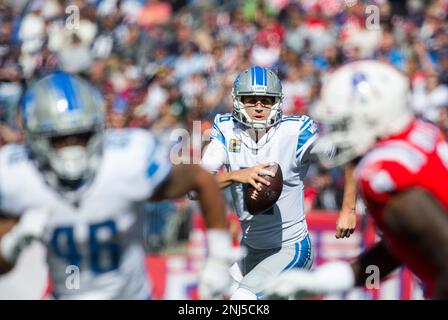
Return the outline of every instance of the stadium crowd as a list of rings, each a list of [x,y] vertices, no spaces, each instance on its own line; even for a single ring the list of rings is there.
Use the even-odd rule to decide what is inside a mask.
[[[282,80],[284,95],[283,110],[285,114],[304,114],[315,101],[322,81],[329,72],[344,62],[365,58],[374,58],[391,63],[410,77],[412,85],[412,95],[409,102],[417,114],[435,123],[448,133],[448,0],[421,0],[399,1],[376,0],[354,1],[332,0],[246,0],[180,0],[172,1],[150,0],[30,0],[9,0],[0,3],[0,140],[2,144],[21,140],[21,133],[16,121],[19,101],[26,85],[35,78],[57,69],[80,74],[88,78],[101,89],[106,99],[110,127],[148,127],[167,143],[173,143],[171,133],[178,127],[193,133],[193,120],[201,120],[200,132],[205,133],[211,126],[211,121],[216,113],[232,112],[231,87],[236,74],[254,64],[275,69]],[[314,164],[310,169],[306,193],[308,209],[338,210],[342,202],[343,172],[339,169],[328,171]],[[177,211],[190,212],[190,204],[180,201],[176,203],[149,204],[148,211],[162,213],[157,215],[154,233],[171,223],[170,219]],[[380,28],[366,26],[366,21],[372,12],[372,5],[379,9]]]

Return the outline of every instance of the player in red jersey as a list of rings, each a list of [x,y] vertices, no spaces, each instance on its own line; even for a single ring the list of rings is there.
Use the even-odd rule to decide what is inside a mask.
[[[271,296],[286,297],[291,295],[333,293],[346,291],[355,286],[362,286],[371,273],[367,271],[369,266],[378,266],[381,279],[404,263],[418,276],[424,285],[426,296],[435,299],[448,299],[448,143],[440,130],[431,124],[415,118],[408,106],[409,83],[406,77],[389,65],[373,61],[360,61],[347,64],[331,74],[322,88],[321,99],[314,109],[314,116],[322,125],[322,135],[318,145],[322,159],[328,167],[356,162],[355,172],[358,189],[364,200],[381,233],[382,240],[351,263],[339,261],[326,263],[312,272],[294,271],[284,273],[268,290]]]

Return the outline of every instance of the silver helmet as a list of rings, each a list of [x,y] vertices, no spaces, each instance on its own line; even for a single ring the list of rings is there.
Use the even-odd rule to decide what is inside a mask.
[[[92,177],[101,159],[105,121],[103,100],[98,90],[80,77],[62,72],[55,72],[30,85],[23,98],[22,111],[25,135],[25,142],[30,151],[31,156],[35,160],[46,179],[53,187],[60,188],[77,189]],[[55,148],[54,144],[55,139],[66,138],[75,135],[85,137],[86,145],[68,145]]]
[[[249,127],[259,130],[266,129],[275,125],[281,120],[282,112],[281,107],[283,99],[282,86],[277,74],[272,70],[258,66],[252,66],[252,67],[240,73],[235,79],[232,91],[233,103],[233,116],[235,120]],[[248,114],[242,100],[243,96],[269,96],[274,97],[274,104],[270,109],[268,117],[264,120],[253,120]]]

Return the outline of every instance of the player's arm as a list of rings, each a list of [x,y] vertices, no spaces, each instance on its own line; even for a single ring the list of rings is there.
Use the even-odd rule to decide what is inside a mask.
[[[310,297],[322,294],[328,294],[341,293],[349,290],[356,286],[362,286],[366,283],[367,277],[372,276],[368,266],[377,266],[380,272],[379,276],[381,280],[402,264],[401,262],[390,253],[382,241],[375,245],[357,258],[354,262],[350,263],[343,261],[334,261],[326,263],[318,267],[312,272],[300,270],[287,271],[281,274],[276,281],[269,285],[267,291],[269,297],[275,299],[293,297]]]
[[[433,196],[423,189],[418,188],[414,188],[407,191],[402,192],[396,195],[391,202],[387,205],[385,213],[385,222],[388,228],[396,235],[403,240],[413,244],[414,248],[425,263],[430,264],[435,272],[436,281],[436,286],[434,294],[432,298],[437,299],[448,299],[448,213]]]
[[[396,194],[388,203],[385,208],[384,219],[386,226],[395,236],[404,241],[411,243],[424,263],[431,265],[435,273],[436,288],[432,298],[437,299],[448,299],[448,217],[445,211],[432,195],[421,189],[414,188]],[[380,242],[359,257],[351,264],[341,261],[332,262],[324,264],[311,273],[307,272],[293,271],[283,273],[269,289],[270,294],[284,297],[305,292],[315,293],[336,293],[346,291],[356,285],[361,286],[366,282],[368,266],[374,265],[378,267],[380,272],[380,278],[387,276],[401,264],[400,260],[392,255],[384,243]]]
[[[28,208],[19,218],[13,215],[5,215],[0,218],[0,272],[8,272],[15,264],[22,251],[34,240],[41,240],[47,232],[46,229],[47,223],[53,211],[43,207],[44,208]]]
[[[173,199],[185,195],[191,190],[195,191],[201,207],[203,216],[207,227],[208,253],[208,257],[203,271],[202,272],[199,287],[200,297],[208,299],[216,297],[224,292],[230,284],[231,280],[228,269],[237,257],[238,253],[233,250],[231,240],[231,236],[228,230],[225,213],[225,201],[220,189],[212,175],[198,165],[178,165],[173,167],[169,176],[156,191],[150,200],[157,201],[165,199]]]
[[[380,280],[387,276],[391,273],[397,268],[401,265],[401,261],[391,254],[382,240],[368,250],[359,256],[351,265],[352,270],[354,279],[354,286],[363,286],[366,282],[367,278],[372,275],[368,271],[370,266],[377,266],[380,270]]]
[[[445,211],[432,195],[421,189],[415,188],[410,190],[402,192],[394,197],[389,203],[385,210],[385,222],[387,226],[395,235],[403,240],[413,244],[419,255],[424,261],[432,266],[436,270],[437,284],[436,291],[433,298],[438,299],[448,299],[448,217]],[[399,262],[388,253],[386,247],[381,243],[358,259],[352,266],[357,284],[362,284],[365,280],[365,270],[367,266],[375,264],[381,266],[381,277],[385,276],[396,268]]]
[[[344,170],[345,179],[343,200],[342,207],[339,213],[339,216],[336,223],[336,238],[340,238],[349,237],[354,232],[356,225],[356,181],[354,175],[354,167],[352,164],[348,164]]]
[[[153,201],[159,201],[167,199],[174,199],[186,195],[188,191],[195,191],[197,195],[204,217],[207,228],[226,229],[225,206],[225,202],[220,190],[212,175],[197,165],[188,165],[182,164],[173,166],[171,174],[157,190],[150,200]]]
[[[18,219],[16,218],[0,215],[0,244],[2,243],[3,238],[17,223]],[[6,273],[12,269],[14,265],[5,258],[2,251],[2,246],[0,245],[0,274]]]
[[[287,298],[292,296],[301,297],[310,297],[322,294],[328,294],[341,293],[349,290],[356,286],[363,286],[371,272],[368,267],[373,265],[378,267],[380,271],[380,279],[385,277],[398,267],[400,266],[401,262],[390,253],[382,241],[381,241],[357,258],[354,262],[350,263],[343,261],[334,261],[326,263],[318,267],[312,272],[301,270],[288,271],[283,273],[272,283],[268,287],[267,292],[270,297],[275,299],[282,298]]]
[[[316,146],[319,136],[318,129],[316,124],[311,118],[307,117],[300,130],[298,137],[296,148],[296,165],[307,165],[311,160],[316,158],[316,154],[319,152]]]
[[[269,164],[262,164],[252,167],[229,172],[217,173],[224,164],[228,163],[227,152],[225,147],[225,143],[223,143],[224,137],[219,129],[215,125],[211,135],[212,139],[205,149],[203,156],[200,164],[210,172],[216,173],[216,181],[221,189],[228,187],[233,183],[250,183],[255,188],[259,190],[261,188],[256,184],[261,183],[269,185],[268,181],[264,179],[261,175],[274,175],[270,171],[263,169]]]
[[[268,186],[271,184],[265,179],[261,176],[266,175],[275,176],[274,172],[264,169],[269,166],[270,166],[270,162],[262,164],[247,168],[223,173],[216,174],[216,180],[218,184],[221,188],[225,188],[233,183],[237,183],[250,184],[258,190],[261,190],[260,183],[262,183]]]

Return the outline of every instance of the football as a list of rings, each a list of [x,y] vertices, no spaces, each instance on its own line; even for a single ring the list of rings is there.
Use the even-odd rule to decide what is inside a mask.
[[[261,176],[265,179],[270,182],[270,186],[267,186],[261,183],[261,190],[259,191],[255,189],[252,185],[248,184],[244,194],[245,198],[245,202],[247,206],[247,210],[253,215],[257,215],[266,211],[272,207],[280,197],[283,187],[283,177],[281,168],[278,163],[272,163],[274,164],[264,169],[274,172],[275,176]]]

